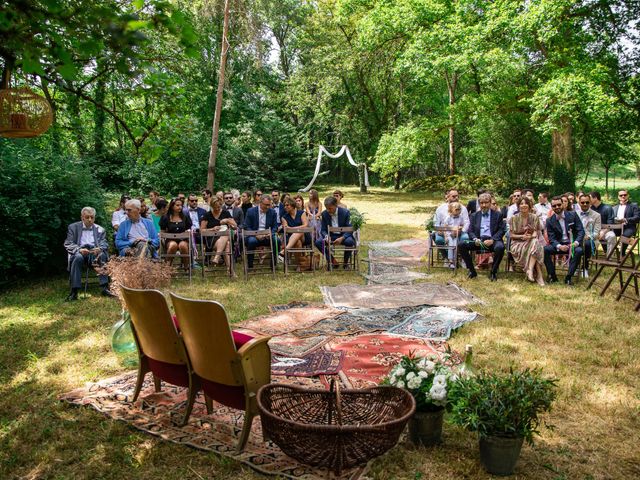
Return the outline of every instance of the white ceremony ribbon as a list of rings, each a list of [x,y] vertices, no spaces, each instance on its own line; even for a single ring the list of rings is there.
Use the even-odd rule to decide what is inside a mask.
[[[370,187],[367,167],[365,163],[361,163],[359,164],[354,161],[347,146],[343,145],[339,152],[334,155],[327,151],[324,146],[320,145],[314,175],[311,181],[305,188],[299,190],[299,192],[307,192],[311,189],[319,174],[322,156],[323,152],[327,156],[333,159],[336,159],[340,157],[346,152],[349,163],[357,168],[361,166],[364,168],[364,183],[366,187]]]

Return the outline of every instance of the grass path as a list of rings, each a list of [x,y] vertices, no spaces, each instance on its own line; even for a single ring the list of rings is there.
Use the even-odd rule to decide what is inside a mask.
[[[111,479],[262,478],[247,467],[219,456],[157,440],[86,408],[72,408],[57,401],[56,395],[91,381],[96,381],[123,371],[109,347],[109,330],[120,314],[117,302],[96,295],[71,304],[61,302],[68,290],[66,277],[15,287],[0,296],[0,478]],[[519,479],[617,479],[640,478],[640,456],[637,449],[640,427],[640,317],[632,311],[631,303],[619,303],[584,290],[584,282],[570,289],[563,286],[535,287],[516,276],[491,284],[485,276],[469,282],[461,271],[454,280],[487,302],[476,308],[485,318],[465,327],[450,340],[453,347],[461,351],[466,343],[473,344],[478,367],[506,370],[510,365],[540,367],[560,379],[560,397],[549,419],[556,429],[545,431],[534,447],[525,446],[517,470]],[[177,292],[195,297],[217,299],[226,306],[233,323],[267,311],[267,305],[299,300],[322,300],[317,286],[361,281],[353,272],[336,276],[320,273],[313,275],[227,281],[173,285]],[[479,464],[476,436],[446,425],[442,447],[419,450],[403,444],[373,464],[373,479],[488,479]],[[363,196],[347,188],[345,202],[367,213],[364,240],[424,237],[421,223],[438,202],[431,196],[375,190]],[[437,272],[434,281],[451,280],[449,272]]]

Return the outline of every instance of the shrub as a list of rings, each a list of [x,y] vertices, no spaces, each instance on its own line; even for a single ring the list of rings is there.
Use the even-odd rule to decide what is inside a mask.
[[[105,213],[103,192],[86,166],[73,158],[56,155],[41,149],[35,150],[29,143],[2,141],[0,145],[0,248],[0,285],[13,278],[26,275],[32,272],[48,272],[66,269],[67,255],[63,245],[69,223],[79,220],[82,207],[91,206],[96,209],[96,222],[110,230],[110,220]]]
[[[443,192],[450,188],[455,188],[462,194],[475,194],[478,189],[483,188],[487,189],[492,192],[501,194],[508,190],[508,184],[503,179],[488,175],[476,175],[472,176],[454,175],[449,176],[433,176],[425,177],[409,182],[405,185],[405,189],[409,191],[428,191]]]

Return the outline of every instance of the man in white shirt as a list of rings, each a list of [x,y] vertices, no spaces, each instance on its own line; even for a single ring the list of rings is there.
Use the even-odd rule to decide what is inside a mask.
[[[513,191],[513,203],[508,207],[507,212],[507,220],[508,220],[514,215],[519,212],[518,211],[518,206],[519,202],[522,197],[522,191],[521,189],[517,189]]]
[[[434,217],[434,226],[439,227],[444,226],[444,222],[448,215],[449,204],[455,202],[459,202],[459,193],[457,189],[451,189],[446,192],[445,197],[446,201],[437,208]],[[464,205],[461,205],[461,211],[460,216],[463,224],[468,225],[469,223],[469,215],[467,209]],[[436,234],[435,242],[439,245],[444,245],[445,241],[444,236]]]
[[[584,248],[583,252],[584,256],[584,264],[583,277],[588,278],[589,260],[596,247],[595,241],[597,241],[601,228],[601,218],[600,214],[591,208],[591,199],[589,195],[582,193],[578,198],[578,202],[579,208],[576,210],[585,230],[584,244]]]
[[[115,232],[117,232],[119,225],[127,219],[127,215],[125,211],[125,203],[131,198],[127,195],[123,194],[121,197],[119,206],[118,210],[114,211],[112,215],[112,226]]]
[[[538,196],[538,202],[534,206],[534,211],[536,215],[539,219],[544,230],[547,219],[551,210],[551,206],[548,200],[548,192],[540,192]]]

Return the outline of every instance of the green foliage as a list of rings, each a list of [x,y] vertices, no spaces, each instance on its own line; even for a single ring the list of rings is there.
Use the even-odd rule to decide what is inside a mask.
[[[441,175],[426,177],[408,182],[404,187],[409,191],[424,191],[443,192],[448,189],[455,188],[462,194],[475,194],[479,188],[485,188],[492,192],[501,193],[508,189],[508,183],[498,177],[491,175],[453,175],[449,176]]]
[[[350,216],[350,221],[352,226],[356,231],[361,229],[361,228],[366,222],[366,215],[363,211],[362,213],[354,207],[349,208]]]
[[[34,148],[25,142],[14,143],[6,140],[0,140],[0,201],[3,207],[0,211],[0,284],[19,275],[65,270],[67,255],[63,247],[68,224],[80,220],[80,210],[86,206],[92,206],[97,210],[96,223],[110,229],[110,218],[105,214],[103,194],[87,167],[76,158],[62,156]]]
[[[477,376],[462,378],[451,386],[449,393],[451,410],[450,421],[471,431],[476,431],[482,436],[492,435],[501,436],[523,436],[528,443],[532,443],[534,434],[539,434],[538,426],[542,423],[541,414],[550,410],[557,393],[557,379],[544,378],[540,370],[531,370],[515,371],[511,369],[509,374],[489,373],[482,373]]]
[[[572,172],[565,166],[561,164],[557,164],[559,165],[554,165],[553,174],[553,182],[554,194],[558,195],[562,194],[566,192],[575,192],[575,174]]]

